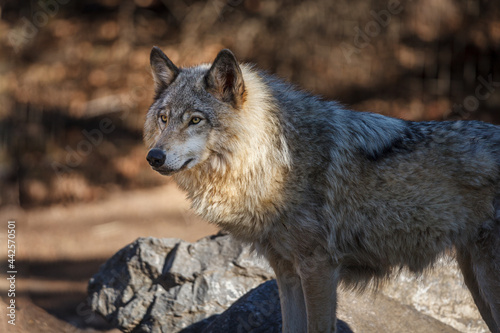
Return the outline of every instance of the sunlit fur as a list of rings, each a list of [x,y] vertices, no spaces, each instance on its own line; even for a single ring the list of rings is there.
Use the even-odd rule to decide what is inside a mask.
[[[273,108],[272,96],[264,89],[260,89],[262,85],[257,75],[243,67],[247,96],[253,96],[245,102],[242,109],[221,121],[224,125],[223,133],[214,131],[207,144],[212,153],[206,163],[185,172],[174,174],[174,178],[181,187],[186,190],[196,212],[208,220],[247,240],[254,240],[266,232],[270,221],[276,214],[278,209],[284,205],[283,184],[291,163],[286,141],[280,129],[278,115],[267,111]]]
[[[186,192],[198,214],[244,241],[251,242],[259,252],[268,258],[277,275],[283,314],[284,332],[333,332],[335,328],[336,290],[338,281],[362,289],[371,281],[379,281],[404,268],[419,273],[430,267],[439,256],[454,248],[466,282],[484,319],[492,332],[500,332],[500,128],[483,122],[410,122],[374,114],[346,110],[334,102],[324,101],[249,66],[241,65],[245,90],[238,108],[214,100],[203,91],[203,79],[209,65],[182,70],[177,79],[159,95],[149,111],[145,126],[145,139],[149,147],[158,147],[167,151],[187,138],[180,132],[159,131],[156,116],[161,108],[184,109],[204,101],[213,112],[213,123],[195,134],[206,139],[197,164],[173,174],[175,180]]]

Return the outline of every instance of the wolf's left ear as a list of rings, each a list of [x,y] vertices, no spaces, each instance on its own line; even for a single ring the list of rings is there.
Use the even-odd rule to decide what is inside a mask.
[[[175,79],[179,73],[179,70],[166,55],[162,52],[160,48],[154,46],[151,51],[150,56],[150,63],[153,76],[155,83],[155,91],[158,95],[163,90],[169,86]]]
[[[230,50],[225,49],[220,51],[207,74],[205,76],[205,83],[207,91],[222,101],[232,104],[236,108],[240,107],[243,102],[245,88],[241,69],[234,55]]]

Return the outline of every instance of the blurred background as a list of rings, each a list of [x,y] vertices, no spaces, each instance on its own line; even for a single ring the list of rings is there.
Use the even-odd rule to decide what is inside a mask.
[[[191,214],[183,196],[168,179],[151,171],[145,159],[146,151],[142,143],[142,124],[153,95],[148,53],[153,45],[160,46],[176,65],[185,66],[212,61],[221,48],[230,48],[242,62],[250,62],[315,94],[340,101],[353,110],[370,111],[411,120],[478,119],[500,124],[500,2],[491,0],[343,0],[339,1],[229,0],[200,1],[192,0],[49,0],[31,1],[0,1],[0,216],[3,226],[9,218],[17,221],[20,296],[27,306],[38,306],[56,317],[62,328],[67,323],[83,328],[107,329],[106,325],[89,315],[84,303],[86,282],[104,261],[119,249],[140,236],[175,237],[194,240],[217,231]],[[0,231],[4,243],[7,230]]]

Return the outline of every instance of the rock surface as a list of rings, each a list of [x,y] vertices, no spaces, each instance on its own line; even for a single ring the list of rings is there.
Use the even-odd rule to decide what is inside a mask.
[[[89,295],[92,308],[114,326],[125,332],[175,332],[212,315],[221,313],[249,290],[272,278],[274,274],[264,259],[256,258],[249,248],[233,240],[230,236],[219,235],[205,238],[195,243],[190,243],[176,239],[141,238],[121,250],[105,263],[89,283]]]
[[[280,306],[278,288],[276,280],[272,280],[264,283],[246,294],[220,315],[215,315],[199,323],[194,324],[186,329],[181,331],[181,333],[209,333],[232,332],[271,333],[281,333],[281,310]],[[352,333],[352,331],[344,321],[337,320],[337,333]]]
[[[410,306],[419,312],[436,319],[462,332],[487,333],[489,330],[480,315],[469,291],[465,286],[462,275],[455,261],[450,258],[441,258],[435,265],[435,267],[421,276],[416,276],[408,272],[404,271],[379,291],[389,297],[398,301],[403,305]]]
[[[105,263],[89,283],[89,295],[92,308],[114,326],[125,332],[180,332],[184,333],[247,332],[281,332],[281,318],[276,281],[267,281],[275,276],[263,258],[258,258],[246,247],[225,234],[205,238],[195,243],[190,243],[175,239],[141,238],[121,250]],[[338,332],[374,332],[378,331],[423,333],[432,332],[488,332],[482,321],[454,263],[443,261],[435,269],[422,277],[418,278],[404,272],[375,294],[366,293],[361,295],[339,289],[338,317],[347,322],[338,321]]]

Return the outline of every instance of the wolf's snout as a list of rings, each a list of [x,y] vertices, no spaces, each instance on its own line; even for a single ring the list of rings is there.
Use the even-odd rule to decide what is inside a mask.
[[[162,149],[154,148],[148,152],[147,159],[148,162],[152,167],[157,168],[161,167],[164,163],[166,158],[166,156]]]

